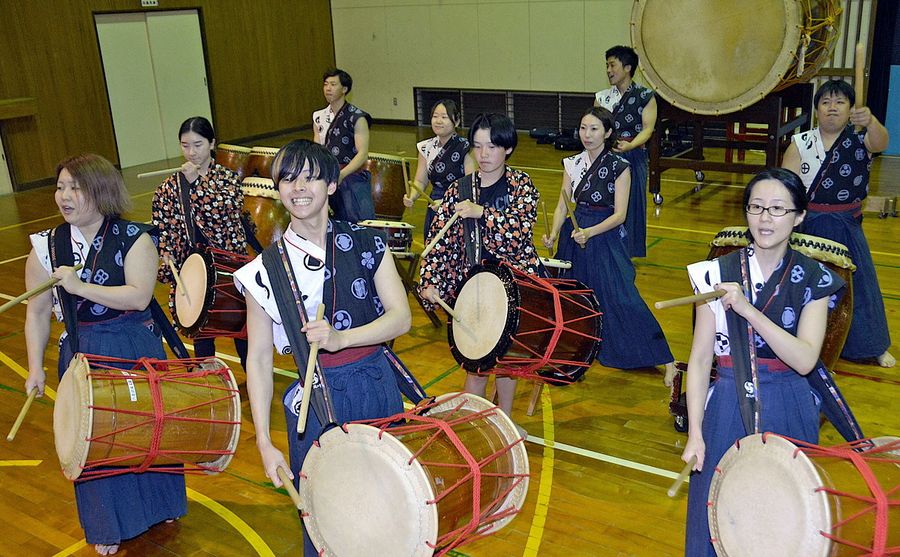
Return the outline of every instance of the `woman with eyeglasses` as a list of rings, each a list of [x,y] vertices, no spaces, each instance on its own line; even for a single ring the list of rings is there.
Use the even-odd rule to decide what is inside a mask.
[[[697,303],[693,342],[687,371],[688,440],[681,458],[686,462],[696,455],[697,459],[689,490],[685,556],[715,555],[708,528],[707,507],[709,487],[716,464],[735,441],[749,434],[768,431],[811,443],[818,442],[819,418],[818,404],[805,377],[816,366],[825,335],[828,312],[844,289],[845,281],[816,261],[789,248],[790,235],[806,216],[807,200],[805,186],[794,172],[774,167],[758,174],[747,185],[743,198],[751,244],[712,261],[703,261],[687,266],[695,292],[705,293],[717,290],[724,292],[719,298]],[[717,363],[717,380],[710,386],[710,373],[714,355]]]

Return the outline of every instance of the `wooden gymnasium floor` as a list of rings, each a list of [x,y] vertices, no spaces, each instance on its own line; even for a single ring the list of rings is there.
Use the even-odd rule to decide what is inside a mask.
[[[683,550],[685,495],[670,500],[665,493],[681,463],[679,456],[687,436],[674,430],[661,374],[651,370],[621,371],[593,365],[583,382],[545,390],[534,417],[524,415],[531,386],[519,386],[514,418],[531,434],[527,443],[532,475],[526,504],[515,521],[495,535],[463,547],[458,555],[483,556],[552,555],[680,555]],[[244,425],[236,457],[227,471],[215,477],[188,477],[189,513],[178,523],[158,525],[136,540],[124,543],[119,555],[189,556],[298,555],[302,552],[298,521],[289,499],[266,480],[256,451],[249,407],[244,398]],[[51,396],[35,402],[16,441],[0,443],[0,555],[94,555],[85,545],[76,515],[71,484],[61,475],[53,446]],[[637,284],[646,302],[690,294],[684,265],[706,257],[708,240],[722,227],[743,223],[739,197],[748,175],[707,173],[707,185],[696,191],[692,172],[670,170],[663,175],[664,205],[658,210],[648,204],[648,257],[637,262]],[[24,291],[24,259],[29,250],[28,235],[61,222],[49,187],[0,198],[0,296],[8,299]],[[868,435],[900,434],[900,368],[889,370],[841,361],[837,364],[840,384]],[[463,378],[448,349],[445,329],[435,329],[412,299],[413,323],[410,333],[396,340],[395,349],[433,395],[461,389]],[[22,305],[7,312],[0,323],[0,423],[7,432],[24,400],[23,385],[26,363],[23,329],[25,309]],[[898,220],[868,217],[864,224],[874,257],[895,342],[893,353],[900,356],[900,256],[897,252]],[[523,136],[511,164],[530,172],[551,212],[559,194],[562,153]],[[370,150],[415,158],[414,142],[430,131],[411,127],[376,126]],[[677,359],[687,360],[691,338],[690,307],[655,311]],[[137,172],[174,166],[171,161],[126,170],[126,180],[135,203],[130,219],[149,220],[151,195],[158,179],[136,179]],[[900,187],[887,177],[899,175],[900,159],[883,157],[875,165],[872,193],[898,196]],[[227,341],[218,346],[233,367],[244,392],[244,376]],[[273,413],[274,440],[286,446],[280,405]],[[420,203],[406,215],[406,221],[421,227],[424,204]],[[839,437],[829,424],[822,431],[823,444],[838,443]],[[292,137],[285,136],[258,143],[278,147]],[[46,365],[55,370],[56,350],[47,350]],[[291,379],[276,375],[278,393]],[[279,357],[275,365],[288,369],[291,362]],[[156,296],[164,303],[166,291],[159,285]],[[58,338],[62,328],[54,323],[51,337]],[[50,372],[48,386],[56,387],[55,373]],[[414,235],[421,250],[421,230]],[[536,232],[545,230],[541,219]]]

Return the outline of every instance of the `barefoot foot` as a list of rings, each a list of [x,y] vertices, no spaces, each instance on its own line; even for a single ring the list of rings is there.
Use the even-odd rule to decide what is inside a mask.
[[[95,544],[95,549],[96,553],[103,556],[112,555],[116,554],[119,548],[119,544]]]
[[[887,351],[876,358],[879,366],[887,368],[894,367],[896,363],[896,358]]]
[[[668,363],[665,366],[664,384],[668,387],[672,387],[677,371],[675,365],[675,361]]]

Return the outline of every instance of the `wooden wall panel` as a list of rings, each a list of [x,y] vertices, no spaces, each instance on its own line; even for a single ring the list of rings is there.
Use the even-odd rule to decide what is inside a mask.
[[[17,0],[0,4],[0,98],[36,97],[38,109],[37,116],[3,122],[4,143],[14,178],[19,186],[53,177],[56,162],[68,155],[89,150],[117,162],[116,146],[93,18],[94,13],[140,10],[138,0],[50,0],[36,3]],[[212,109],[219,138],[224,141],[267,134],[309,124],[311,113],[322,105],[321,73],[334,64],[334,47],[329,0],[160,0],[160,6],[152,10],[199,9],[205,39]]]

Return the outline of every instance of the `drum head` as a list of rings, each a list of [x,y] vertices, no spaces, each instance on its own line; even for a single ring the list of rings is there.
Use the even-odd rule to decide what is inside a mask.
[[[819,531],[830,532],[832,524],[831,510],[827,493],[815,491],[824,485],[814,463],[793,444],[778,436],[767,433],[764,443],[762,434],[747,436],[725,453],[718,465],[711,482],[709,498],[711,505],[708,512],[710,531],[718,556],[747,557],[762,555],[791,555],[813,557],[829,555],[831,544]]]
[[[89,365],[85,355],[78,353],[71,361],[59,384],[53,414],[53,426],[56,451],[64,474],[69,480],[75,480],[81,475],[88,455],[90,445],[88,441],[92,434],[93,410],[93,393],[88,377]]]
[[[452,319],[448,331],[449,341],[453,355],[468,371],[487,369],[494,366],[497,358],[505,353],[511,341],[512,332],[516,325],[517,290],[512,281],[512,275],[502,267],[490,266],[474,266],[470,275],[462,284],[454,308],[459,320]]]
[[[427,473],[404,445],[390,434],[368,425],[348,424],[345,431],[336,427],[322,435],[317,446],[313,446],[303,463],[300,490],[305,512],[304,523],[315,546],[329,555],[345,557],[381,555],[401,557],[433,555],[434,549],[426,544],[436,542],[438,531],[438,505],[427,504],[434,496]]]
[[[209,265],[203,253],[195,252],[188,256],[181,268],[179,274],[188,296],[183,295],[176,288],[175,297],[175,319],[179,328],[190,329],[202,327],[202,323],[197,323],[201,316],[205,314],[207,292],[213,286],[209,282]]]
[[[641,69],[653,89],[672,104],[690,112],[702,114],[717,114],[733,112],[757,102],[777,86],[793,61],[800,41],[801,7],[794,0],[639,0],[633,4],[631,33],[632,43],[640,58]]]

